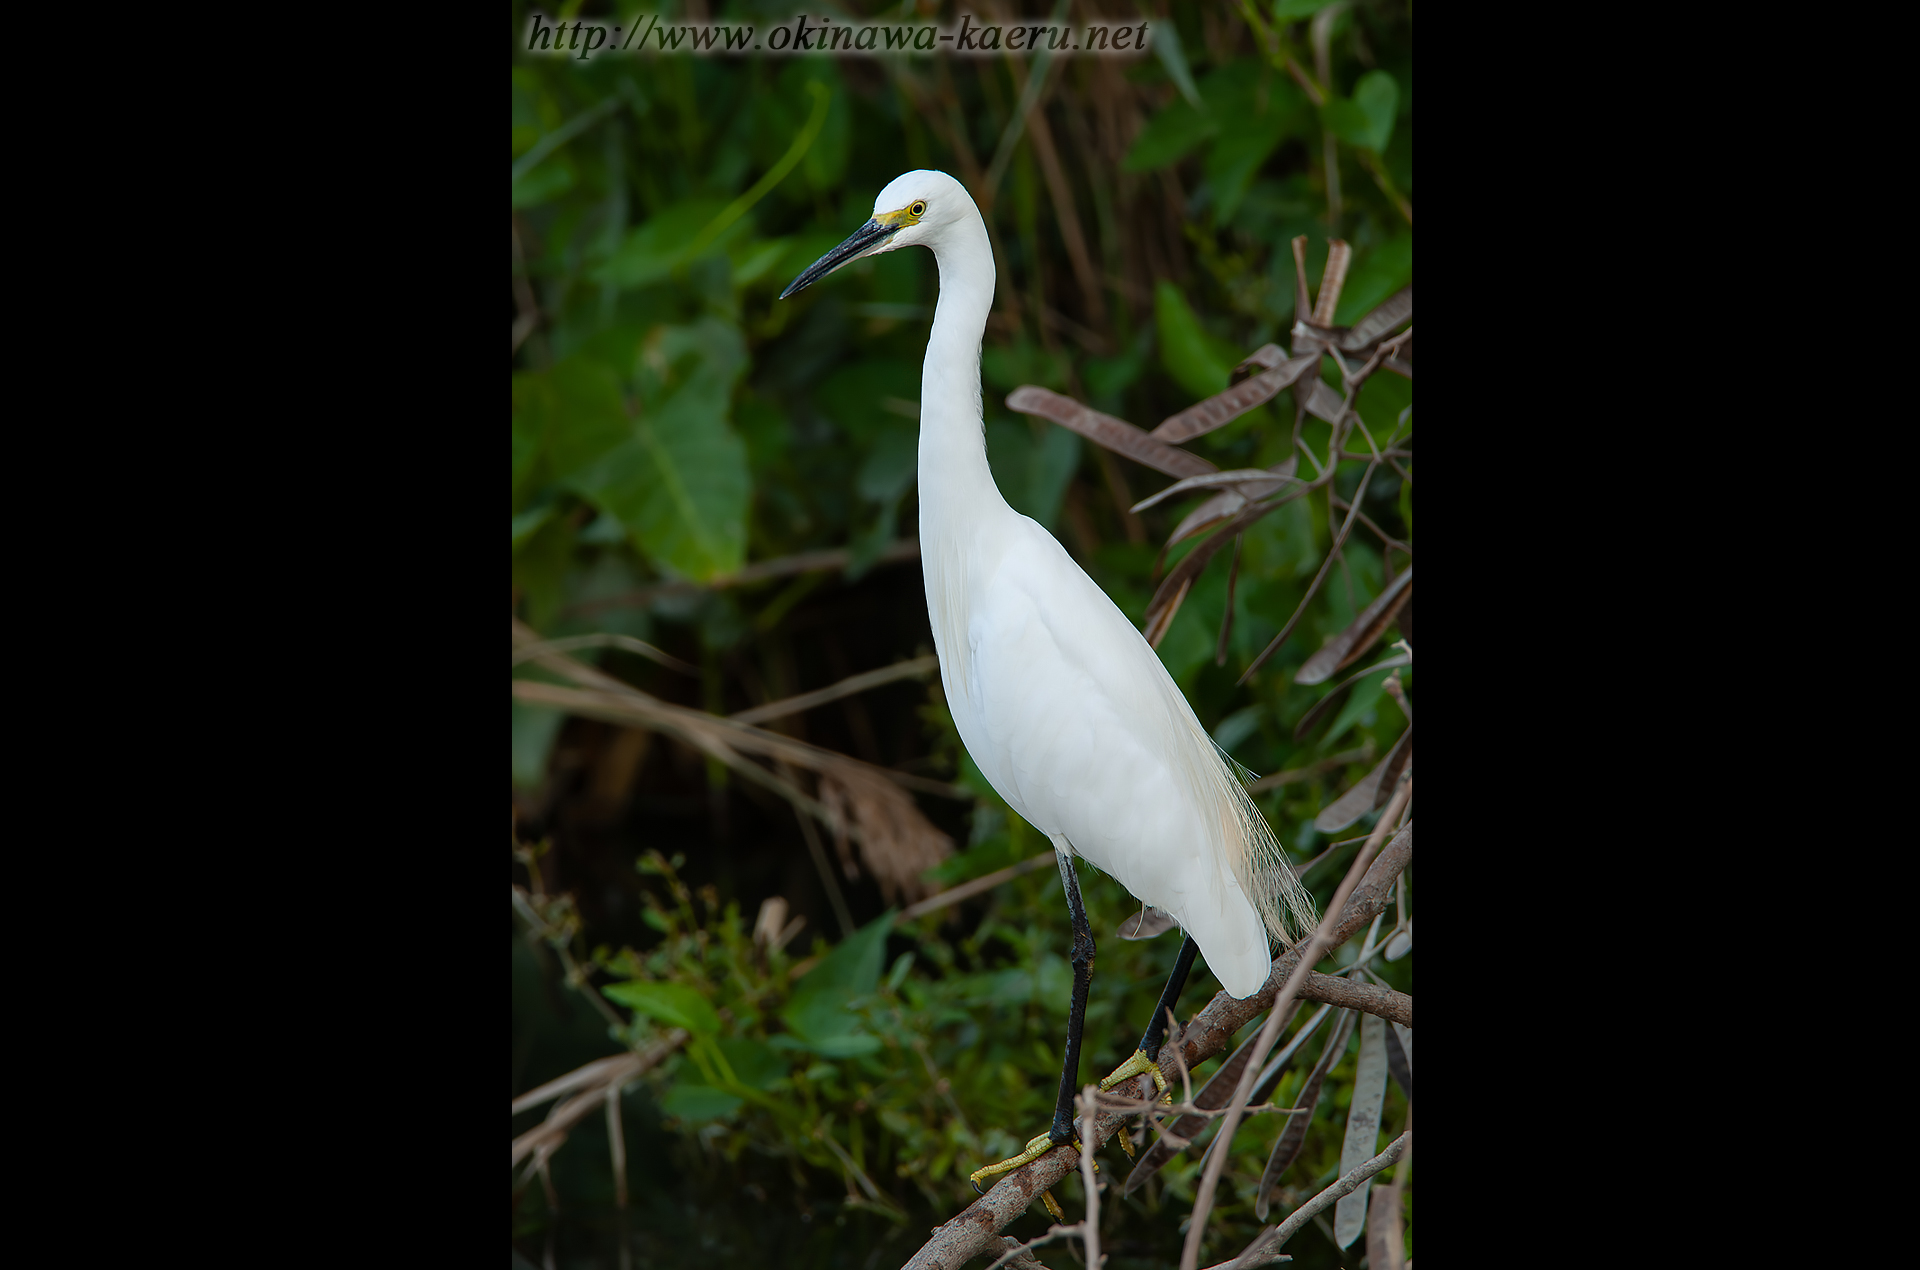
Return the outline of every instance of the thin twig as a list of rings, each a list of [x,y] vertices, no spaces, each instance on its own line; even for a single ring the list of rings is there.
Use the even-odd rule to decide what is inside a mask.
[[[1281,1246],[1309,1220],[1326,1208],[1357,1189],[1378,1173],[1398,1161],[1411,1142],[1411,1128],[1375,1157],[1356,1167],[1294,1211],[1283,1222],[1264,1231],[1228,1265],[1230,1270],[1240,1270],[1263,1263],[1254,1259]]]
[[[1043,1235],[1012,1248],[988,1266],[986,1270],[998,1270],[1013,1263],[1023,1254],[1028,1253],[1034,1248],[1059,1238],[1080,1234],[1081,1222],[1070,1225],[1055,1224]]]
[[[747,709],[728,716],[735,722],[757,724],[801,713],[812,708],[883,685],[939,671],[938,656],[928,655],[851,676],[827,687]]]
[[[738,587],[803,573],[841,571],[853,561],[852,549],[841,548],[807,552],[748,564],[733,574],[716,576],[703,583],[681,580],[668,581],[634,591],[578,604],[567,610],[569,614],[586,615],[610,609],[647,607],[656,599]],[[873,562],[877,565],[919,558],[919,545],[916,537],[889,544]]]
[[[1326,772],[1337,770],[1352,762],[1363,761],[1372,757],[1373,750],[1370,744],[1339,753],[1304,768],[1284,770],[1261,778],[1248,785],[1249,794],[1307,780]],[[1297,869],[1295,873],[1301,873],[1319,858]],[[1363,840],[1357,838],[1350,841]]]
[[[1099,1190],[1093,1159],[1099,1090],[1097,1084],[1088,1084],[1082,1090],[1082,1104],[1084,1109],[1081,1137],[1081,1171],[1085,1193],[1086,1208],[1082,1226],[1086,1265],[1090,1270],[1100,1270],[1103,1262],[1099,1241]]]
[[[1244,685],[1284,642],[1294,629],[1323,582],[1330,566],[1338,555],[1355,521],[1359,503],[1364,497],[1366,488],[1377,465],[1370,464],[1362,478],[1349,514],[1320,569],[1305,595],[1284,628],[1254,661],[1237,681],[1237,685]]]
[[[995,888],[1005,882],[1056,863],[1056,853],[1050,850],[1026,860],[941,892],[902,910],[896,921],[903,922],[927,914]]]
[[[598,633],[544,640],[514,647],[512,665],[519,665],[546,653],[563,652],[592,647],[613,647],[632,652],[687,675],[699,676],[699,668],[677,658],[650,644],[627,635],[614,633]]]

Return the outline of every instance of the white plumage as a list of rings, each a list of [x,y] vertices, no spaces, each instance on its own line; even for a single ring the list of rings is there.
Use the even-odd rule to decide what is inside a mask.
[[[1192,936],[1219,982],[1236,998],[1256,993],[1270,972],[1270,936],[1291,944],[1288,917],[1303,931],[1312,919],[1312,903],[1284,861],[1268,826],[1145,638],[1043,527],[1009,507],[992,480],[984,444],[979,353],[996,281],[991,246],[978,210],[963,185],[943,172],[918,170],[899,177],[879,193],[869,225],[795,282],[789,293],[857,257],[917,244],[931,248],[938,262],[941,289],[923,368],[918,461],[921,553],[930,615],[945,693],[961,738],[986,777],[1014,809],[1053,840],[1119,880],[1135,897],[1168,913]]]

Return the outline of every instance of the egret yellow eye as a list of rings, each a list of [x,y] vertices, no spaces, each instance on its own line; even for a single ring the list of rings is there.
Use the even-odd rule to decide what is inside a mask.
[[[924,201],[916,201],[911,206],[910,210],[911,214],[917,218],[924,215],[926,208]]]

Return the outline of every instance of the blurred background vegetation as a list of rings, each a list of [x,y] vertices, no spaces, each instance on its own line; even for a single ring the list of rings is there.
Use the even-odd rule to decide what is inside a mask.
[[[663,700],[726,715],[933,651],[914,543],[916,399],[938,277],[930,253],[906,250],[859,263],[784,303],[779,289],[867,218],[876,192],[904,170],[936,166],[966,181],[990,224],[1001,278],[982,359],[990,462],[1007,501],[1045,526],[1137,623],[1162,573],[1200,539],[1159,547],[1206,494],[1128,511],[1171,480],[1003,405],[1013,387],[1043,384],[1145,427],[1227,386],[1231,369],[1261,343],[1287,342],[1296,302],[1291,238],[1305,234],[1310,288],[1335,237],[1355,250],[1335,322],[1345,324],[1412,280],[1411,6],[1400,0],[1120,6],[1071,1],[1070,20],[1155,18],[1154,52],[1140,59],[1058,58],[1024,129],[1009,130],[1033,60],[528,56],[520,49],[528,8],[513,6],[513,614],[546,638],[608,632],[648,642],[687,664],[681,671],[615,647],[573,654]],[[553,901],[536,929],[517,908],[512,936],[514,1094],[688,1024],[693,1040],[628,1088],[621,1103],[629,1205],[618,1208],[606,1121],[588,1116],[540,1176],[515,1169],[514,1254],[536,1265],[894,1266],[972,1197],[966,1173],[1014,1151],[1050,1117],[1070,986],[1066,905],[1051,867],[904,924],[868,869],[824,877],[789,805],[670,738],[514,702],[514,882]],[[1412,541],[1411,487],[1383,468],[1361,501],[1375,532],[1356,531],[1289,643],[1243,688],[1235,681],[1299,604],[1334,535],[1324,492],[1268,516],[1245,534],[1224,665],[1215,660],[1232,552],[1206,567],[1158,649],[1219,744],[1256,773],[1303,773],[1259,798],[1296,863],[1373,823],[1323,835],[1312,822],[1408,725],[1375,675],[1296,739],[1295,727],[1328,690],[1294,685],[1293,671],[1411,562],[1381,538]],[[928,889],[988,874],[1047,848],[971,767],[934,677],[894,682],[765,726],[959,792],[916,794],[921,812],[955,842]],[[1179,935],[1126,943],[1113,933],[1139,906],[1113,880],[1086,871],[1082,883],[1100,942],[1081,1079],[1096,1079],[1129,1054],[1178,949]],[[1103,1218],[1113,1269],[1174,1263],[1198,1171],[1199,1147]],[[1250,1197],[1279,1122],[1256,1116],[1239,1130],[1202,1264],[1231,1255],[1257,1230]],[[1292,391],[1188,446],[1225,470],[1270,465],[1292,452]],[[1353,1068],[1336,1068],[1290,1183],[1302,1199],[1333,1179]],[[788,4],[562,4],[551,17],[784,19]],[[1411,381],[1379,373],[1356,403],[1377,434],[1410,420]],[[836,18],[955,20],[953,4],[808,6]],[[1311,1228],[1288,1246],[1301,1265],[1357,1264]],[[785,943],[755,923],[775,897],[803,924]],[[1324,904],[1354,847],[1344,846],[1307,877]],[[1200,963],[1182,1003],[1185,1018],[1219,989]],[[1397,1085],[1389,1091],[1382,1143],[1406,1118]],[[1409,992],[1411,955],[1374,968]],[[1037,1208],[1007,1233],[1032,1238],[1049,1220]],[[1329,426],[1309,418],[1306,443],[1325,454]],[[1364,465],[1347,463],[1335,488],[1350,498]],[[1040,1259],[1064,1267],[1078,1254],[1056,1243]],[[1049,4],[1003,14],[1045,20]],[[1059,1194],[1076,1216],[1077,1179]]]

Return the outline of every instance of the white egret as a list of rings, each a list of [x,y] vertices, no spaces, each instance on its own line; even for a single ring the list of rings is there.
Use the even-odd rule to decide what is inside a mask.
[[[929,613],[946,698],[967,751],[1008,804],[1049,837],[1055,849],[1072,919],[1074,983],[1063,1069],[1052,1127],[1018,1156],[977,1171],[974,1184],[1074,1140],[1072,1101],[1095,946],[1070,857],[1078,855],[1178,922],[1187,939],[1138,1051],[1101,1086],[1144,1072],[1166,1091],[1156,1055],[1197,947],[1225,989],[1239,999],[1255,994],[1270,973],[1270,937],[1287,944],[1313,926],[1312,901],[1289,868],[1265,820],[1144,637],[1044,528],[1010,508],[994,483],[985,450],[980,373],[982,339],[997,278],[989,238],[976,205],[959,180],[923,169],[896,178],[877,197],[872,218],[793,281],[783,299],[854,260],[912,245],[932,249],[939,269],[939,294],[923,368],[918,449],[919,539]]]

